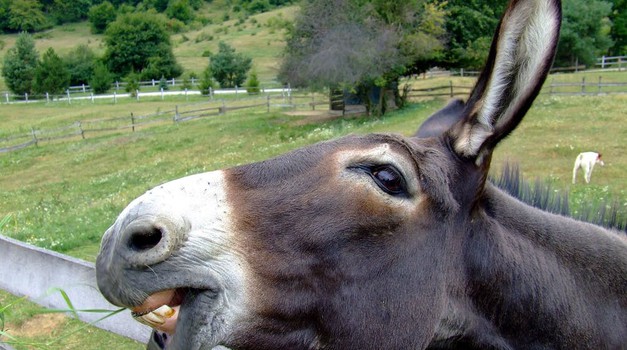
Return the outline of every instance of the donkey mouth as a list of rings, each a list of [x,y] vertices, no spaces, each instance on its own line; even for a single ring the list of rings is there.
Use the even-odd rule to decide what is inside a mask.
[[[142,304],[131,309],[133,318],[137,321],[160,331],[171,335],[175,333],[177,320],[179,315],[180,307],[186,293],[185,289],[171,289],[158,292],[148,296]]]

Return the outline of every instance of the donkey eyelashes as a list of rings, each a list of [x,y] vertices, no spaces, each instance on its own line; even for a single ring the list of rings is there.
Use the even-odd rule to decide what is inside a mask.
[[[409,197],[409,193],[406,179],[396,167],[390,164],[361,164],[359,165],[351,166],[350,169],[362,172],[370,176],[378,187],[386,193],[398,197]]]

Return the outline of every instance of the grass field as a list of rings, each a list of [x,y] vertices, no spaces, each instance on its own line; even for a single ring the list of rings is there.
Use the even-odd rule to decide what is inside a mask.
[[[53,313],[47,312],[39,306],[31,302],[0,291],[0,315],[4,316],[4,322],[0,322],[0,331],[7,334],[0,333],[0,341],[8,342],[17,350],[43,349],[48,350],[98,350],[103,349],[136,350],[145,349],[145,345],[80,322],[61,313]]]

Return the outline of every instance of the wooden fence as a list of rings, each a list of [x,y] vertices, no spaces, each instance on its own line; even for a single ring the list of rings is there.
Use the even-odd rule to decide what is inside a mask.
[[[207,117],[225,115],[230,111],[245,109],[265,109],[268,113],[272,108],[291,109],[305,108],[313,110],[322,105],[329,109],[329,96],[320,94],[297,95],[289,94],[268,95],[232,100],[221,99],[202,103],[177,106],[172,110],[164,111],[148,115],[129,115],[111,118],[78,121],[62,127],[46,129],[37,129],[33,128],[28,132],[0,137],[0,153],[10,152],[45,142],[53,142],[58,140],[75,139],[79,140],[98,135],[129,130],[133,132],[140,128],[157,124],[185,122]],[[585,77],[579,82],[558,82],[552,81],[544,85],[541,93],[552,95],[599,95],[621,93],[627,93],[627,83],[621,82],[604,82],[600,76],[595,82],[586,81]],[[416,101],[440,97],[468,96],[473,86],[457,85],[450,81],[446,85],[424,88],[408,88],[408,99]]]
[[[580,82],[556,82],[553,80],[549,83],[545,83],[541,92],[542,94],[557,95],[599,95],[627,93],[627,82],[604,82],[600,75],[597,80],[593,82],[587,81],[584,76]],[[467,96],[470,92],[473,86],[456,85],[450,80],[449,84],[426,88],[409,88],[407,97],[411,100],[418,100],[427,99],[435,97],[446,97]]]
[[[302,95],[289,94],[289,96],[275,95],[276,96],[267,95],[235,100],[218,100],[200,103],[175,106],[172,110],[161,111],[153,114],[145,115],[135,115],[131,113],[125,116],[77,121],[71,124],[56,128],[45,128],[37,129],[33,128],[27,132],[0,137],[0,153],[5,153],[41,144],[63,140],[79,140],[106,134],[124,132],[134,132],[142,128],[164,124],[180,123],[215,116],[223,116],[233,111],[245,109],[260,109],[268,112],[272,109],[306,109],[315,110],[324,104],[328,110],[328,97],[314,94]]]

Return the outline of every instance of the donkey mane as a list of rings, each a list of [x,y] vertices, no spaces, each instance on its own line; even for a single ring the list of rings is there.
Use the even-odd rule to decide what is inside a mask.
[[[606,200],[599,203],[588,203],[582,206],[579,211],[572,211],[569,205],[568,195],[566,192],[553,189],[548,182],[537,179],[531,182],[523,178],[519,165],[506,162],[503,166],[501,173],[497,176],[490,175],[490,182],[519,200],[529,205],[552,213],[570,217],[582,221],[598,225],[606,228],[620,231],[627,234],[627,214],[622,211],[617,201],[611,202]]]

